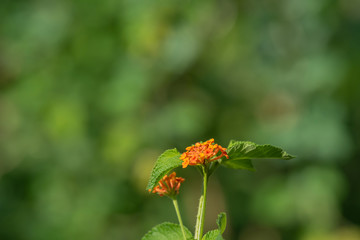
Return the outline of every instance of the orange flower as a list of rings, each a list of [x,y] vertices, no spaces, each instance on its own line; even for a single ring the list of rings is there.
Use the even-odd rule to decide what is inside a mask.
[[[189,165],[196,165],[205,164],[219,159],[224,156],[227,158],[229,158],[226,152],[226,148],[224,148],[217,144],[214,144],[214,140],[213,138],[203,143],[196,143],[196,144],[186,148],[187,151],[182,154],[180,158],[183,162],[182,164],[183,168],[185,168]],[[220,151],[220,155],[216,155],[219,153]]]
[[[167,195],[166,196],[172,197],[176,196],[179,192],[180,184],[185,181],[185,179],[180,177],[176,177],[176,173],[174,172],[169,175],[170,176],[166,175],[159,181],[159,185],[158,185],[154,188],[152,192],[154,193],[158,193],[161,196]],[[149,189],[149,192],[151,192],[151,189]]]

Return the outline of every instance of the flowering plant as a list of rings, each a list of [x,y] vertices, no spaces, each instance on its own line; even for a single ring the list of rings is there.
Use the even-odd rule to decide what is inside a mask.
[[[218,167],[222,166],[234,169],[241,169],[253,171],[255,170],[252,164],[252,159],[280,159],[287,160],[295,158],[278,147],[270,145],[259,145],[252,142],[242,141],[230,141],[228,147],[226,148],[214,143],[214,138],[204,142],[199,142],[191,146],[187,147],[185,152],[181,154],[175,149],[166,150],[157,160],[151,174],[147,188],[149,192],[156,193],[160,195],[169,197],[173,202],[179,222],[179,224],[169,223],[163,223],[156,226],[145,235],[141,240],[156,240],[160,239],[183,240],[219,240],[223,239],[222,235],[226,227],[226,213],[220,213],[217,220],[218,229],[212,230],[203,235],[203,229],[205,217],[207,187],[209,178]],[[186,169],[190,165],[198,168],[203,178],[203,188],[199,203],[194,236],[183,224],[176,197],[179,193],[180,186],[185,180],[184,178],[176,177],[176,173],[166,174],[181,166]]]

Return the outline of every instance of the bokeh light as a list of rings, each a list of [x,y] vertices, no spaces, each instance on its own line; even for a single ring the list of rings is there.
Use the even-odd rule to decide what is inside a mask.
[[[298,158],[287,162],[271,160],[255,162],[256,173],[221,168],[210,181],[208,208],[205,230],[215,228],[215,216],[222,210],[228,213],[228,225],[224,238],[231,240],[360,240],[360,193],[359,189],[360,149],[360,27],[359,2],[354,0],[255,1],[247,0],[187,0],[183,1],[163,0],[46,1],[42,0],[15,1],[3,0],[0,4],[0,240],[94,239],[140,239],[151,227],[164,221],[178,221],[170,201],[147,193],[145,189],[151,169],[156,159],[164,150],[175,147],[181,152],[190,144],[213,137],[224,147],[232,139],[279,145]],[[179,200],[186,224],[192,231],[202,182],[196,170],[180,170],[178,175],[186,178]]]

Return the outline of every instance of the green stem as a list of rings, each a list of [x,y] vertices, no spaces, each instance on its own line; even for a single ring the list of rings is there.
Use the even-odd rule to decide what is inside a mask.
[[[176,199],[173,199],[173,202],[176,212],[179,222],[182,232],[184,240],[188,239],[186,237],[184,228],[182,220],[179,209],[178,204]]]
[[[204,167],[203,169],[203,193],[201,197],[200,196],[198,211],[197,220],[195,228],[195,239],[197,240],[201,240],[203,233],[203,231],[205,216],[206,200],[207,190],[208,174],[206,169]]]

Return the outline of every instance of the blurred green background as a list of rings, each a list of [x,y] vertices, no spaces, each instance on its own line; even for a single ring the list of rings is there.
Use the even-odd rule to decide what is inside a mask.
[[[86,240],[111,239],[138,240],[152,227],[164,221],[178,222],[170,200],[146,193],[145,187],[155,160],[164,150],[175,147],[181,152],[189,145],[212,137],[225,148],[230,139],[253,141],[260,144],[268,143],[279,146],[298,157],[291,161],[255,161],[256,173],[220,168],[210,181],[209,195],[205,231],[216,227],[215,218],[220,211],[227,211],[229,220],[225,238],[229,240],[360,240],[360,80],[360,3],[355,0],[257,0],[181,0],[80,0],[76,1],[2,0],[0,4],[0,240]],[[193,231],[198,200],[201,189],[201,177],[194,168],[188,168],[177,173],[187,179],[182,187],[179,202],[186,225]]]

